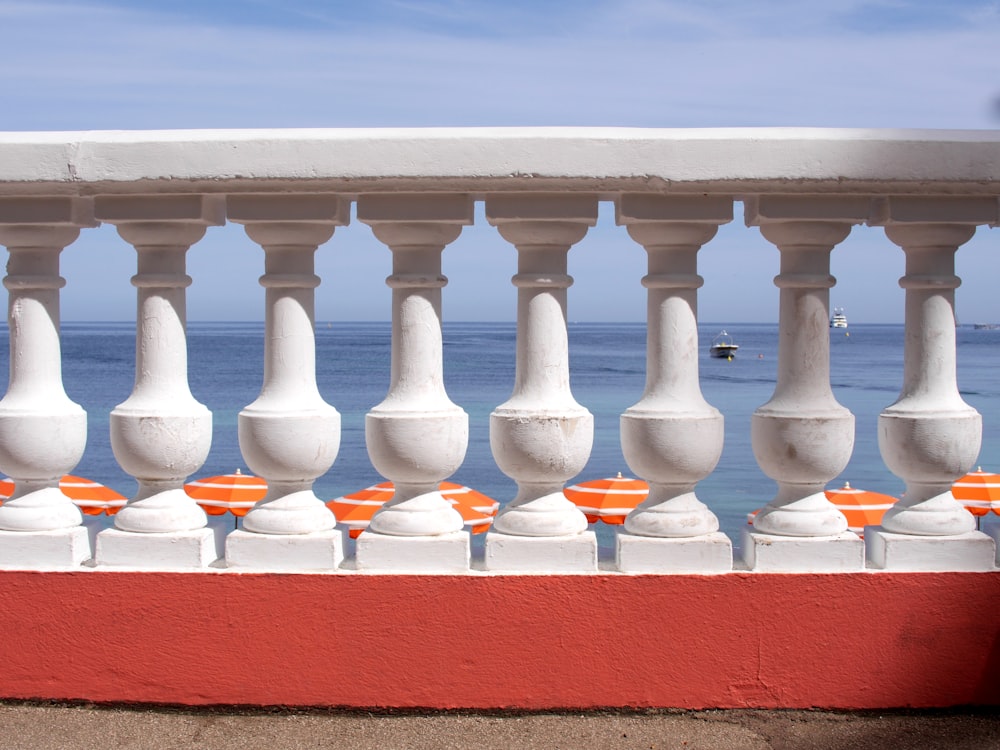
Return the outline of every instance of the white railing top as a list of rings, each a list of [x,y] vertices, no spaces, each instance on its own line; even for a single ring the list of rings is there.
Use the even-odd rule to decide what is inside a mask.
[[[788,192],[992,195],[1000,193],[1000,131],[963,131],[789,128],[734,129],[537,128],[436,128],[428,129],[309,129],[45,132],[0,133],[0,195],[154,192],[335,191],[346,194],[414,189],[472,192],[552,189],[612,193],[624,191],[746,193]]]

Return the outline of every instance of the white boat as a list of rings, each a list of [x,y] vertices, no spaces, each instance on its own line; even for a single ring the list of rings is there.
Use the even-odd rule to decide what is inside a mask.
[[[848,322],[843,308],[834,308],[834,312],[830,322],[830,328],[848,328]]]
[[[723,330],[713,339],[710,349],[710,356],[718,358],[724,358],[731,359],[739,348],[727,331]]]

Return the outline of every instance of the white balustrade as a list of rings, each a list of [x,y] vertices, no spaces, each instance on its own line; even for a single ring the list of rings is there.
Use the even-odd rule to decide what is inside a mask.
[[[112,410],[110,420],[112,450],[122,468],[137,479],[138,492],[115,517],[115,528],[98,533],[95,559],[99,564],[138,567],[204,567],[216,559],[215,535],[207,528],[205,512],[183,491],[184,480],[204,463],[210,448],[212,433],[212,413],[190,393],[187,375],[186,322],[186,288],[192,280],[185,272],[186,251],[205,234],[206,227],[224,222],[224,202],[217,196],[187,195],[171,196],[98,196],[95,200],[95,213],[100,220],[116,225],[119,235],[137,251],[137,273],[131,280],[137,289],[136,378],[131,396]]]
[[[648,256],[648,273],[641,281],[647,289],[647,357],[645,390],[640,401],[622,413],[620,424],[623,454],[631,469],[650,484],[649,497],[625,518],[625,532],[617,535],[617,559],[619,569],[630,572],[724,572],[732,569],[732,544],[719,530],[719,520],[695,494],[695,485],[711,473],[720,459],[724,440],[724,420],[720,412],[705,401],[700,388],[698,363],[697,290],[704,282],[697,272],[697,252],[716,234],[719,225],[733,220],[731,197],[668,197],[627,193],[618,198],[616,218],[634,240],[644,247]]]
[[[442,327],[442,252],[473,220],[475,200],[484,200],[486,218],[517,251],[517,343],[513,393],[489,415],[490,443],[497,466],[518,485],[486,536],[483,566],[488,572],[589,573],[599,570],[596,535],[562,489],[589,462],[595,419],[571,394],[567,319],[569,251],[597,221],[599,201],[615,204],[617,221],[647,253],[646,385],[640,399],[620,416],[621,449],[631,470],[650,484],[650,494],[616,533],[616,569],[624,573],[722,573],[732,570],[732,545],[700,495],[721,456],[724,419],[701,393],[697,318],[700,250],[732,216],[733,199],[744,202],[745,220],[780,250],[777,382],[772,396],[751,417],[753,455],[778,489],[744,534],[744,562],[753,571],[995,570],[997,545],[953,498],[950,484],[975,464],[983,419],[958,393],[954,307],[956,250],[983,224],[1000,225],[1000,135],[978,132],[797,130],[435,129],[397,130],[32,134],[0,134],[0,242],[9,248],[10,383],[0,405],[0,469],[17,483],[13,496],[0,506],[0,568],[74,568],[93,556],[96,567],[199,569],[218,563],[217,540],[182,483],[206,461],[213,416],[189,391],[186,344],[186,252],[211,226],[235,222],[264,250],[265,340],[262,390],[239,416],[239,445],[250,469],[268,481],[268,494],[227,539],[225,565],[235,570],[467,573],[471,568],[470,537],[437,486],[460,468],[469,442],[469,417],[444,389]],[[355,558],[346,562],[343,532],[312,487],[333,466],[340,448],[340,414],[318,393],[315,330],[316,252],[349,218],[352,199],[359,218],[391,252],[392,344],[389,391],[366,415],[366,444],[373,467],[395,484],[395,494],[357,540]],[[113,224],[137,254],[136,374],[133,391],[111,414],[111,444],[118,463],[138,481],[138,491],[91,547],[78,510],[58,489],[59,478],[78,464],[86,441],[86,414],[63,389],[59,334],[60,252],[99,220]],[[885,465],[906,483],[905,497],[859,540],[823,491],[847,466],[854,442],[854,416],[835,399],[830,381],[829,296],[831,251],[859,223],[877,226],[905,253],[905,353],[901,396],[879,416],[879,443]]]
[[[473,223],[472,197],[460,194],[402,195],[360,197],[357,210],[358,219],[372,227],[374,235],[392,251],[392,273],[385,282],[392,290],[392,340],[390,386],[385,399],[366,414],[366,442],[370,458],[377,471],[394,483],[394,497],[375,513],[366,532],[358,539],[356,555],[358,568],[440,571],[464,571],[470,566],[470,543],[461,516],[441,494],[437,486],[461,466],[468,444],[468,414],[448,398],[443,382],[442,289],[448,282],[442,271],[441,257],[444,247],[458,238],[464,226]]]
[[[486,203],[487,218],[518,251],[517,273],[512,280],[518,291],[515,387],[510,398],[495,409],[490,418],[491,447],[498,467],[518,483],[518,495],[498,514],[486,541],[486,566],[495,569],[591,570],[597,566],[596,537],[587,530],[586,516],[562,494],[564,483],[582,470],[589,457],[593,440],[593,416],[572,397],[569,378],[567,316],[567,290],[573,281],[567,272],[569,247],[580,241],[597,221],[597,197],[588,195],[537,195],[489,196]]]
[[[69,399],[63,387],[61,366],[59,292],[66,282],[59,274],[60,252],[77,238],[81,227],[95,226],[91,201],[64,197],[0,198],[0,242],[10,250],[4,286],[8,289],[8,319],[10,335],[10,378],[7,391],[0,403],[0,470],[15,480],[15,492],[0,508],[0,567],[72,567],[91,557],[90,543],[78,508],[58,488],[60,478],[78,464],[86,444],[86,414],[80,406]]]
[[[991,539],[975,530],[974,518],[955,500],[950,487],[959,477],[970,471],[979,455],[982,431],[982,416],[962,399],[957,388],[954,297],[961,280],[955,274],[954,260],[957,249],[974,235],[977,225],[997,220],[997,202],[989,199],[893,197],[883,202],[871,223],[885,227],[886,236],[906,253],[905,275],[899,281],[906,294],[903,386],[898,400],[879,415],[879,447],[887,467],[906,482],[906,493],[884,516],[880,527],[865,534],[869,563],[878,568],[930,570],[987,570],[993,568],[994,547]]]
[[[241,411],[238,422],[240,447],[249,468],[268,482],[268,494],[245,515],[242,528],[227,537],[226,554],[228,566],[276,569],[310,569],[337,568],[343,558],[343,543],[333,515],[312,490],[314,481],[333,466],[340,446],[340,414],[320,396],[316,382],[314,297],[321,280],[314,273],[315,250],[333,236],[336,227],[348,224],[350,216],[349,203],[333,195],[285,196],[229,196],[227,206],[228,220],[243,224],[247,235],[265,250],[265,272],[259,281],[265,288],[265,338],[263,386],[257,399]]]
[[[851,570],[863,567],[863,547],[858,537],[847,531],[846,517],[825,498],[824,487],[848,465],[854,444],[854,416],[837,402],[830,387],[829,290],[836,282],[830,273],[831,249],[848,236],[852,226],[869,218],[870,200],[865,197],[844,197],[763,196],[746,202],[746,224],[759,226],[763,236],[778,247],[781,255],[780,273],[774,280],[780,290],[778,375],[772,398],[754,412],[751,425],[753,451],[762,471],[778,483],[778,494],[753,518],[754,533],[745,533],[744,556],[749,568],[760,570]],[[809,538],[819,543],[804,543]]]

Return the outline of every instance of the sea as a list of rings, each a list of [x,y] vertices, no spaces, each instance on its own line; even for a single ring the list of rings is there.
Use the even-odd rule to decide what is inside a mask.
[[[738,548],[747,515],[773,498],[777,486],[756,465],[750,441],[751,413],[770,398],[776,382],[778,335],[777,324],[700,323],[700,383],[706,400],[721,411],[725,419],[725,446],[717,469],[697,486],[697,495],[719,516],[721,528]],[[389,386],[391,329],[389,322],[318,322],[316,328],[317,383],[323,398],[340,412],[342,419],[341,449],[333,468],[315,482],[315,493],[325,501],[381,481],[368,458],[364,438],[364,414],[383,399]],[[828,486],[850,485],[898,496],[906,489],[902,480],[887,471],[877,447],[877,418],[880,410],[896,401],[902,383],[904,326],[853,324],[847,329],[830,329],[831,383],[836,399],[856,416],[854,453],[846,469]],[[517,486],[496,467],[489,446],[489,413],[510,396],[514,380],[516,329],[515,323],[444,323],[444,378],[449,397],[469,414],[470,438],[465,462],[450,480],[469,485],[505,504],[514,497]],[[571,386],[575,399],[595,416],[594,446],[587,467],[573,481],[632,474],[620,448],[619,415],[642,397],[645,379],[645,325],[640,323],[580,323],[569,324]],[[74,473],[102,482],[131,497],[137,483],[119,468],[110,449],[109,412],[128,397],[135,377],[135,323],[64,322],[61,329],[64,386],[68,395],[88,412],[88,445]],[[241,455],[237,435],[237,413],[258,396],[263,374],[263,322],[193,322],[188,325],[189,379],[192,394],[213,412],[213,441],[209,457],[194,477],[249,471]],[[988,470],[1000,470],[1000,330],[961,325],[957,329],[958,388],[966,401],[983,415],[983,446],[977,464]],[[724,327],[740,347],[732,360],[709,357],[708,345]],[[601,523],[595,525],[603,552],[614,547],[614,528]],[[0,331],[0,367],[5,367],[9,350],[6,327]]]

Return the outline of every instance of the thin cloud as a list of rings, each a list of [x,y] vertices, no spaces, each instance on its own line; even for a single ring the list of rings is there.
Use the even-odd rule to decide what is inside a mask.
[[[560,2],[531,35],[485,38],[458,34],[450,27],[413,31],[369,21],[364,34],[307,26],[229,26],[185,15],[183,4],[169,13],[118,12],[110,5],[0,3],[7,36],[0,80],[6,103],[0,125],[6,130],[177,127],[481,125],[515,124],[676,126],[797,125],[925,127],[992,127],[994,122],[991,106],[1000,70],[994,51],[997,28],[989,26],[943,32],[913,30],[881,36],[845,32],[824,20],[865,6],[858,2],[833,3],[821,15],[805,13],[798,3],[672,3],[633,0],[616,7],[593,2],[568,20]],[[431,9],[458,13],[464,24],[476,25],[483,3],[436,3]],[[784,25],[814,24],[814,32],[773,37],[778,20]],[[574,34],[539,28],[559,26],[553,17],[571,24]],[[696,29],[677,39],[657,29]],[[511,20],[526,12],[522,6],[499,14]]]

